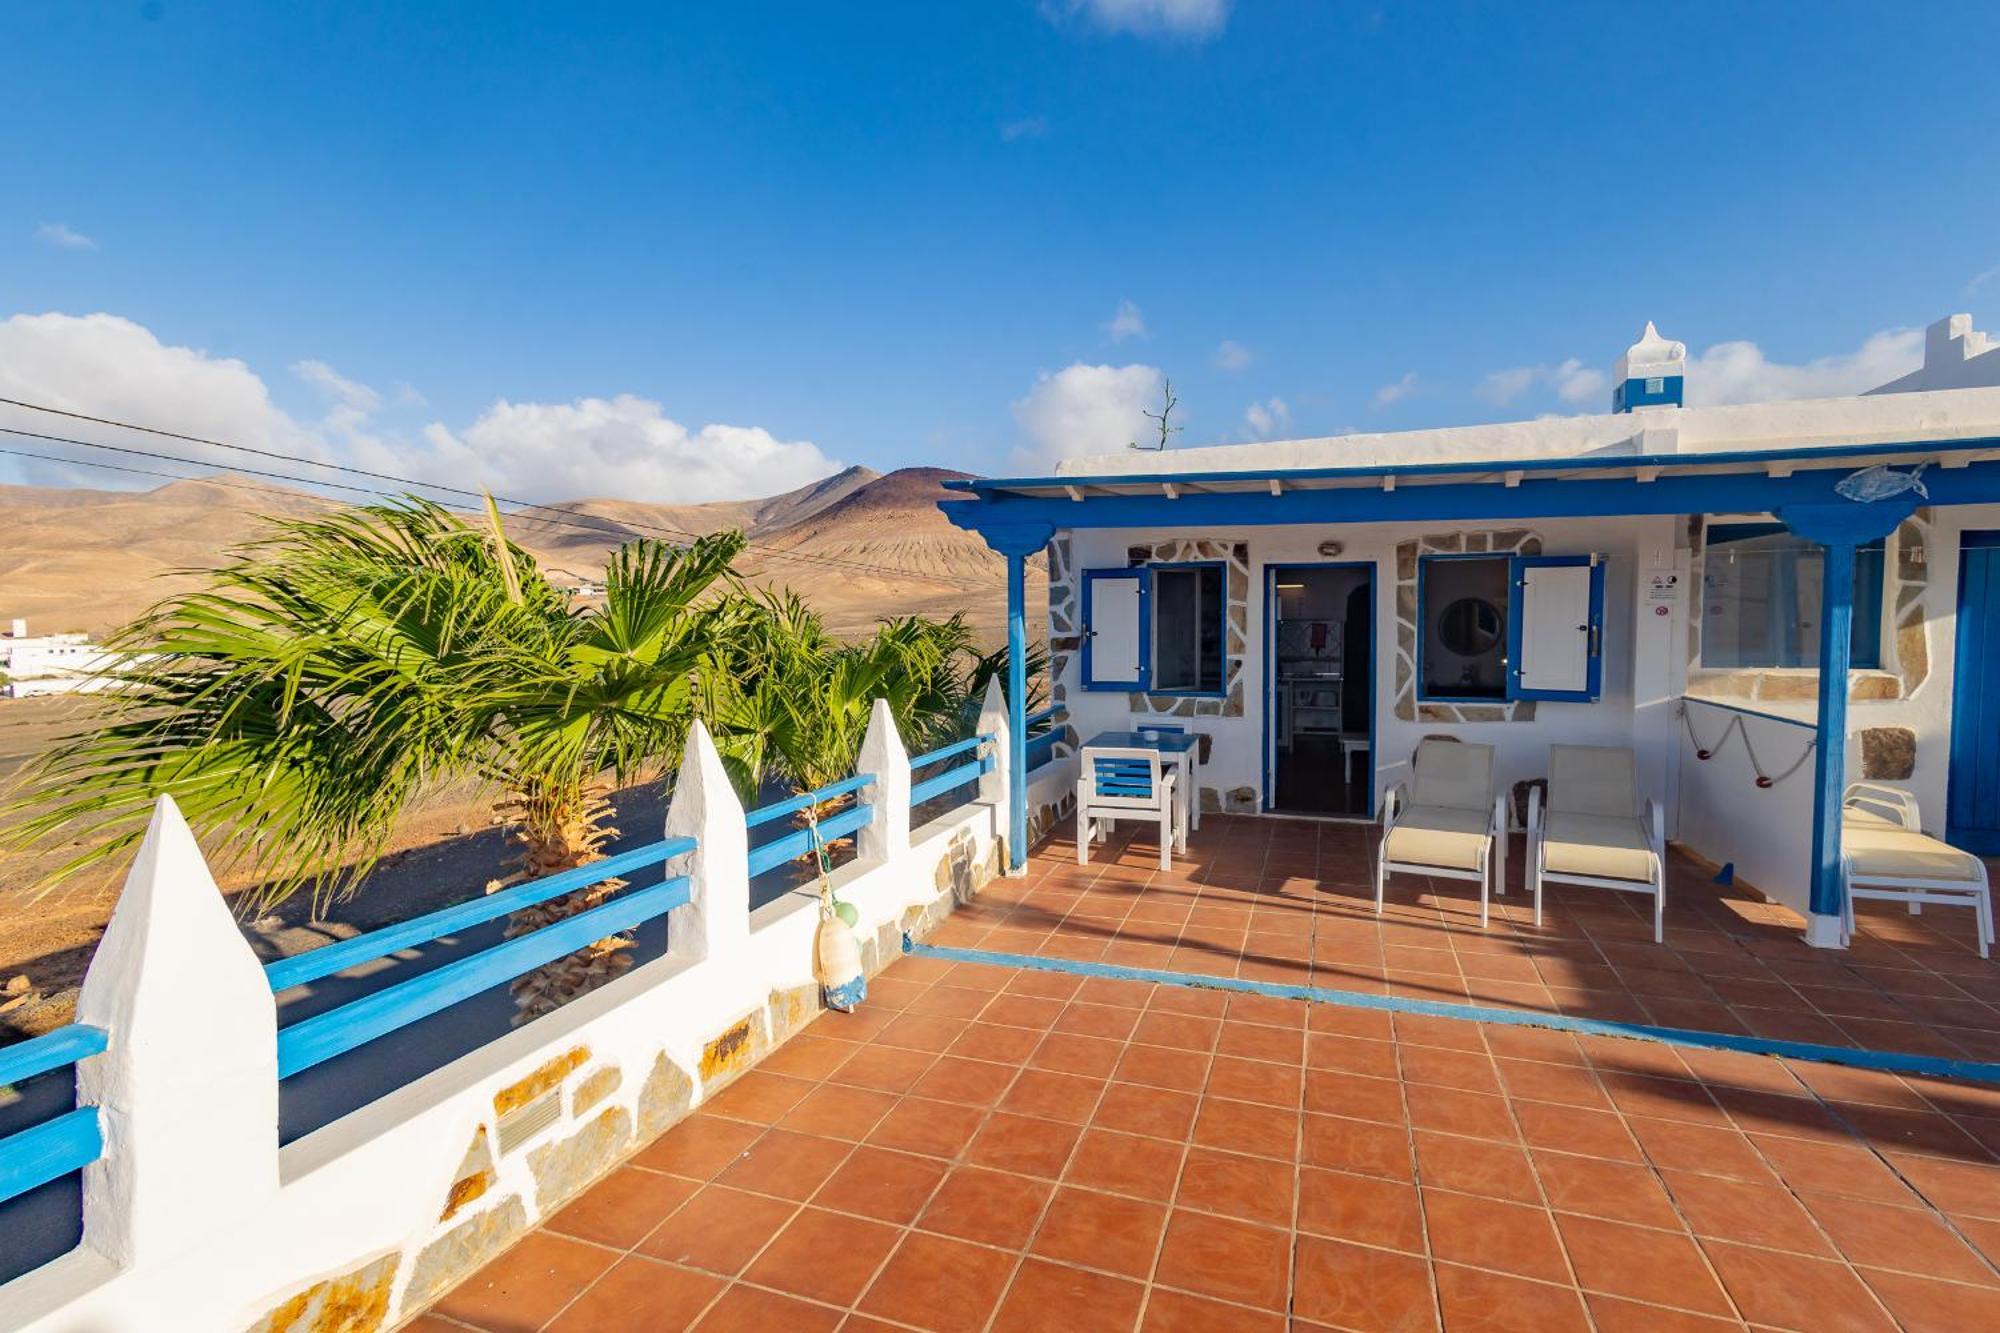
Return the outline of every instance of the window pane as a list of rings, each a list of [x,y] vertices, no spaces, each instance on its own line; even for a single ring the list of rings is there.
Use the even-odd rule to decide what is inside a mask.
[[[1822,549],[1775,524],[1729,524],[1710,527],[1703,577],[1702,666],[1719,668],[1808,667],[1818,664],[1824,566]],[[1857,551],[1851,655],[1854,667],[1872,668],[1880,666],[1880,615],[1884,561],[1883,545],[1879,540]]]
[[[1152,687],[1157,691],[1219,693],[1223,689],[1224,669],[1223,638],[1223,571],[1216,566],[1155,570],[1152,605],[1154,646]]]
[[[1424,559],[1419,566],[1419,596],[1423,623],[1419,646],[1419,670],[1424,697],[1440,699],[1505,699],[1510,564],[1504,559]]]

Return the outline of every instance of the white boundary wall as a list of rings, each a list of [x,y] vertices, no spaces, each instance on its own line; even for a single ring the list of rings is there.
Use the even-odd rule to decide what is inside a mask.
[[[110,1048],[78,1067],[80,1096],[103,1106],[107,1154],[85,1173],[85,1243],[0,1289],[0,1329],[56,1333],[382,1328],[404,1321],[707,1098],[820,1012],[813,967],[818,895],[811,886],[749,912],[742,811],[705,731],[698,727],[685,757],[666,826],[699,839],[699,851],[665,873],[691,873],[692,902],[671,915],[669,953],[281,1149],[277,1145],[273,1003],[249,949],[222,906],[199,851],[170,801],[163,800],[85,985],[80,1010],[110,1023]],[[902,933],[924,934],[1004,865],[1005,800],[975,799],[921,828],[908,829],[908,758],[879,702],[863,758],[884,770],[864,795],[879,807],[861,858],[834,873],[838,895],[858,908],[865,966],[872,974],[899,955]],[[1030,781],[1030,808],[1060,806],[1074,774],[1059,760]]]

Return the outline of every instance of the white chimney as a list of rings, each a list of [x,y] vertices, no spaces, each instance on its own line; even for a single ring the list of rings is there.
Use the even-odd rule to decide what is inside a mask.
[[[1625,413],[1645,408],[1682,406],[1686,355],[1686,344],[1661,337],[1652,321],[1648,321],[1640,338],[1619,357],[1614,365],[1612,407],[1613,413]]]
[[[15,618],[11,621],[10,638],[23,639],[27,637],[27,621],[23,618]]]

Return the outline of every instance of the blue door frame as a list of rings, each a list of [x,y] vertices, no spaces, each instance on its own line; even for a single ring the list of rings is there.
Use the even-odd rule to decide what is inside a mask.
[[[1961,534],[1951,742],[1947,786],[1947,840],[1957,846],[1982,855],[2000,855],[2000,531],[1970,531]]]
[[[1378,563],[1370,561],[1304,561],[1274,563],[1265,565],[1262,658],[1262,752],[1260,808],[1267,812],[1275,811],[1274,736],[1276,721],[1274,702],[1277,663],[1275,655],[1276,611],[1278,603],[1276,581],[1281,570],[1353,569],[1367,573],[1370,660],[1370,676],[1367,692],[1369,746],[1366,819],[1375,818],[1377,758],[1376,717],[1381,646],[1378,640]]]

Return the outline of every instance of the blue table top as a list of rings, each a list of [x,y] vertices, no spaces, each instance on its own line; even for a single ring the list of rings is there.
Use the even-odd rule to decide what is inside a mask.
[[[1156,749],[1166,753],[1184,753],[1192,750],[1199,744],[1199,734],[1190,732],[1157,732],[1150,740],[1138,731],[1108,731],[1099,733],[1084,743],[1086,749],[1094,747],[1143,749]]]

